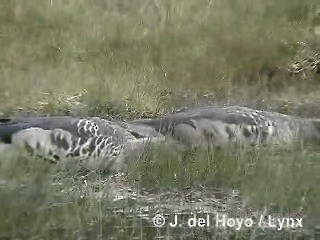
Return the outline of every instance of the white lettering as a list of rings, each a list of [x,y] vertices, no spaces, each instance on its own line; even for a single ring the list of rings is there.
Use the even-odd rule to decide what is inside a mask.
[[[176,227],[178,223],[178,219],[177,215],[173,216],[175,217],[174,220],[174,222],[170,222],[169,225],[171,227]]]
[[[252,227],[254,223],[252,219],[253,218],[246,218],[244,221],[244,223],[245,227],[250,228],[248,227]]]
[[[279,231],[283,229],[285,220],[284,218],[280,219],[277,219],[277,220],[279,227],[278,226],[277,230],[279,230]]]
[[[195,227],[196,225],[196,216],[195,213],[193,217],[188,219],[188,226],[191,227]]]
[[[270,214],[268,217],[268,227],[272,228],[276,228],[277,226],[275,222],[274,224],[274,220]]]
[[[228,227],[234,227],[236,223],[236,221],[232,218],[227,218],[227,222],[226,223]]]
[[[226,218],[225,214],[219,215],[221,214],[216,214],[216,219],[215,217],[216,222],[215,226],[217,227],[222,226],[222,227],[226,227],[226,221],[225,217]]]
[[[198,226],[200,227],[204,227],[206,224],[206,219],[202,218],[199,218],[198,221]]]
[[[301,227],[302,229],[303,225],[302,222],[302,218],[295,218],[295,219],[297,223],[296,222],[296,227]]]

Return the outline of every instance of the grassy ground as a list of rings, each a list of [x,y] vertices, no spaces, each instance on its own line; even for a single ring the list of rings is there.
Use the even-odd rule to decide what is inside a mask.
[[[304,41],[309,36],[316,17],[317,1],[302,2],[297,0],[288,2],[247,0],[242,2],[217,0],[213,1],[202,0],[182,1],[166,1],[140,0],[133,4],[123,1],[98,1],[90,2],[79,0],[61,1],[55,0],[39,2],[34,0],[26,2],[5,0],[0,2],[0,34],[1,110],[7,112],[19,109],[35,109],[48,113],[69,108],[67,96],[74,96],[86,90],[86,94],[80,99],[89,107],[89,113],[105,113],[111,102],[123,110],[152,113],[160,112],[167,106],[175,105],[186,99],[195,100],[206,94],[216,100],[250,102],[268,98],[305,99],[306,89],[316,91],[314,85],[310,86],[311,79],[307,81],[287,75],[285,69],[289,59],[294,56],[298,41]],[[270,95],[277,90],[286,90],[287,94],[281,93]],[[291,89],[293,83],[298,85],[297,89]]]
[[[317,15],[318,0],[299,1],[255,0],[236,1],[230,0],[162,0],[115,1],[54,0],[32,1],[1,0],[0,5],[0,111],[10,116],[23,112],[34,111],[38,114],[60,114],[95,115],[125,118],[158,115],[173,106],[205,101],[269,106],[273,102],[280,103],[282,111],[311,116],[320,116],[314,109],[307,111],[304,104],[313,104],[317,107],[320,101],[319,75],[296,76],[287,73],[287,63],[294,59],[300,46],[297,42],[308,41],[314,50],[319,50],[319,45],[313,43],[312,36],[313,26],[320,23]],[[135,200],[114,201],[105,182],[107,175],[90,173],[84,178],[84,173],[64,164],[54,166],[21,153],[10,157],[0,157],[0,236],[16,239],[87,239],[105,238],[122,239],[153,239],[157,236],[175,237],[184,233],[187,229],[154,228],[150,222],[141,217],[141,207],[153,203],[144,199],[142,192]],[[129,183],[139,190],[146,188],[160,196],[169,189],[175,189],[182,194],[189,186],[199,193],[210,192],[214,195],[216,189],[236,189],[239,193],[234,209],[230,207],[223,208],[233,216],[244,215],[249,216],[264,209],[271,214],[302,216],[305,222],[304,234],[311,234],[315,226],[319,224],[319,154],[316,146],[299,146],[293,149],[231,150],[227,153],[219,151],[212,153],[190,153],[183,156],[167,151],[154,150],[132,168],[132,172],[121,184]],[[211,229],[193,229],[186,232],[194,238],[247,239],[246,234],[258,239],[258,230],[236,232]],[[211,198],[204,198],[205,202],[213,203]],[[148,210],[151,216],[156,210]],[[248,204],[251,210],[245,213]],[[295,238],[288,233],[286,238]],[[284,239],[280,232],[277,236]]]
[[[40,159],[32,158],[22,153],[3,159],[0,166],[1,181],[0,188],[1,213],[0,230],[3,236],[15,239],[94,239],[112,237],[118,239],[153,239],[160,236],[172,239],[182,236],[202,239],[206,238],[231,239],[264,239],[268,236],[279,239],[296,239],[300,236],[308,237],[313,236],[315,227],[319,224],[319,174],[320,167],[317,146],[298,146],[293,150],[281,150],[276,148],[256,150],[231,149],[227,152],[218,150],[212,153],[198,152],[184,156],[169,152],[164,155],[164,148],[155,149],[130,168],[130,174],[123,179],[111,180],[109,175],[84,172],[67,163],[52,165]],[[262,215],[271,215],[277,217],[299,217],[303,219],[303,228],[297,228],[294,233],[289,234],[287,230],[277,231],[257,227],[243,228],[239,231],[232,229],[223,229],[213,226],[203,229],[199,227],[192,229],[186,227],[170,228],[154,228],[150,219],[158,212],[170,219],[176,213],[183,214],[185,221],[196,213],[200,216],[208,213],[212,218],[217,212],[221,214],[226,213],[229,217],[258,218]],[[234,196],[229,192],[233,189],[238,189]],[[112,185],[115,181],[121,181],[120,184]],[[130,190],[124,187],[129,184]],[[197,195],[191,197],[193,191]],[[118,192],[114,197],[114,191]]]

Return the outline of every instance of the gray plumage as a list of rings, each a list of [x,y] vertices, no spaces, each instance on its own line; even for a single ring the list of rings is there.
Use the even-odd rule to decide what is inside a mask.
[[[162,136],[149,127],[142,128],[137,126],[131,127],[124,123],[120,123],[99,118],[50,117],[39,117],[35,118],[21,118],[0,124],[0,139],[3,143],[26,147],[36,154],[50,159],[55,162],[63,158],[72,157],[84,163],[85,166],[91,169],[113,168],[122,169],[127,157],[137,156],[143,152],[148,144],[164,140]]]
[[[246,145],[276,144],[293,142],[299,140],[320,139],[319,128],[320,124],[317,120],[301,118],[273,112],[255,110],[247,107],[231,106],[206,106],[184,111],[179,113],[169,114],[157,119],[142,119],[129,122],[132,124],[148,125],[163,134],[167,134],[172,135],[187,145],[192,147],[212,145],[223,145],[231,143],[238,143]]]

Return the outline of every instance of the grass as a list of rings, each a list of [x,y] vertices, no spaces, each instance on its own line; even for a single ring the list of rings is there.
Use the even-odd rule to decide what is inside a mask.
[[[151,186],[159,185],[165,187],[184,187],[202,185],[207,186],[226,187],[230,187],[238,189],[246,196],[250,196],[255,201],[260,204],[275,202],[280,206],[284,208],[301,207],[302,201],[304,208],[310,208],[312,212],[317,204],[317,200],[320,194],[316,187],[319,180],[316,176],[320,166],[318,160],[319,154],[317,151],[317,146],[294,146],[298,149],[292,149],[284,150],[278,147],[263,148],[258,150],[246,149],[236,149],[232,148],[227,150],[202,151],[192,153],[185,156],[173,154],[169,152],[165,155],[163,148],[157,149],[144,161],[139,162],[132,174],[142,185]]]
[[[318,23],[317,11],[319,4],[317,0],[300,1],[254,0],[237,1],[231,0],[162,0],[136,0],[134,5],[128,1],[114,1],[57,0],[35,1],[1,0],[0,5],[0,111],[7,115],[27,114],[76,115],[90,115],[124,119],[159,115],[175,106],[192,104],[204,101],[269,106],[275,101],[281,111],[312,117],[320,116],[318,109],[320,88],[318,83],[319,75],[311,74],[306,77],[287,73],[287,64],[296,58],[300,41],[307,42],[313,37],[312,30]],[[18,153],[14,156],[0,157],[0,236],[15,239],[106,239],[153,239],[160,236],[189,238],[238,239],[259,238],[260,229],[238,232],[220,229],[155,228],[141,215],[147,205],[149,217],[160,211],[169,214],[178,209],[155,208],[165,201],[167,191],[170,205],[180,203],[190,210],[189,202],[180,200],[190,194],[199,194],[200,198],[214,209],[213,205],[227,211],[232,216],[250,216],[261,213],[265,209],[270,213],[282,216],[287,214],[302,215],[306,225],[300,233],[312,235],[313,228],[319,224],[319,156],[317,144],[286,149],[277,148],[249,150],[239,149],[192,152],[181,155],[163,147],[154,149],[131,167],[130,174],[111,190],[110,185],[118,183],[107,174],[86,172],[68,163],[53,165],[23,153]],[[113,189],[128,191],[126,183],[135,188],[138,196],[115,201]],[[298,236],[285,231],[277,234],[261,232],[272,237],[294,239]],[[319,51],[319,45],[310,43],[311,51]],[[236,198],[228,191],[237,190]],[[305,104],[314,106],[307,111]],[[217,195],[218,189],[224,192]]]
[[[38,158],[32,158],[24,153],[17,154],[2,160],[0,166],[1,182],[1,211],[0,231],[3,236],[14,239],[67,239],[80,237],[86,239],[105,238],[110,235],[116,238],[137,239],[153,239],[159,234],[163,236],[167,235],[172,238],[179,236],[183,233],[195,237],[194,229],[179,228],[159,229],[152,227],[151,221],[141,217],[144,213],[151,217],[160,212],[169,216],[178,211],[179,206],[186,205],[185,219],[191,216],[195,206],[180,199],[178,206],[174,199],[163,209],[155,204],[153,197],[145,199],[141,196],[114,201],[112,190],[121,191],[125,184],[118,185],[114,190],[108,183],[109,175],[93,173],[86,174],[66,161],[54,166]],[[318,204],[320,194],[318,186],[319,182],[317,178],[320,166],[316,146],[305,146],[289,150],[272,149],[248,150],[231,149],[228,153],[219,150],[206,154],[198,152],[184,156],[180,154],[165,154],[163,147],[153,149],[135,165],[131,167],[130,173],[126,180],[137,190],[148,189],[157,195],[158,204],[167,202],[165,192],[175,190],[183,193],[185,188],[196,189],[202,187],[199,197],[210,206],[212,199],[204,196],[214,189],[238,189],[242,200],[227,205],[227,214],[232,217],[251,217],[262,213],[262,209],[268,208],[267,214],[283,217],[303,217],[304,227],[295,234],[307,234],[312,235],[315,227],[319,223]],[[200,237],[220,237],[224,239],[244,239],[249,236],[258,236],[254,229],[222,232],[212,226],[208,231],[197,230]],[[290,236],[281,231],[278,239]],[[147,212],[141,212],[145,206],[152,206]],[[221,201],[226,196],[219,196],[217,201]],[[273,236],[272,232],[263,233]],[[212,216],[216,213],[208,211]],[[237,204],[243,204],[240,208]]]
[[[40,3],[34,0],[26,2],[5,0],[1,2],[0,18],[1,22],[0,31],[1,50],[0,67],[2,87],[0,92],[1,110],[10,113],[18,109],[35,109],[50,114],[51,108],[39,109],[37,105],[43,100],[44,95],[57,104],[54,96],[61,94],[72,96],[86,89],[88,93],[80,99],[85,103],[105,104],[112,100],[122,103],[121,110],[132,109],[139,112],[161,112],[167,105],[171,106],[186,100],[183,96],[189,90],[188,100],[195,100],[207,93],[212,93],[215,99],[234,101],[241,99],[248,101],[253,98],[257,101],[267,97],[270,91],[285,90],[295,82],[298,86],[296,91],[301,92],[300,84],[309,86],[311,84],[283,73],[289,59],[293,58],[297,48],[297,42],[302,41],[310,35],[310,28],[313,24],[317,7],[317,1],[302,2],[297,0],[291,1],[290,6],[284,1],[280,3],[274,0],[268,2],[248,0],[243,2],[231,1],[168,1],[140,0],[133,6],[130,2],[104,1],[97,0],[92,4],[85,1],[66,1],[50,0]],[[258,91],[262,86],[266,91]]]

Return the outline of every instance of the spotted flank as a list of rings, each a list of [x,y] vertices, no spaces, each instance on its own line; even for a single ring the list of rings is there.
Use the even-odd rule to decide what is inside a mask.
[[[297,140],[301,140],[319,138],[319,132],[317,126],[313,120],[296,117],[278,113],[256,110],[247,107],[231,106],[205,106],[192,109],[173,114],[169,114],[157,119],[140,119],[132,122],[138,124],[143,124],[151,126],[163,134],[171,134],[181,141],[190,146],[194,147],[212,145],[218,146],[234,143],[239,143],[245,145],[262,145],[290,143]]]
[[[23,146],[25,146],[37,155],[46,156],[51,160],[55,162],[60,160],[62,158],[74,157],[81,161],[82,161],[92,158],[104,158],[106,165],[111,164],[119,155],[123,146],[123,142],[119,141],[119,137],[116,131],[107,121],[103,122],[105,127],[109,129],[101,132],[99,125],[93,120],[80,119],[77,123],[77,134],[73,134],[66,130],[59,128],[55,128],[51,130],[47,130],[39,128],[28,128],[18,132],[13,135],[13,142]]]
[[[0,125],[0,137],[1,141],[7,144],[12,144],[27,148],[32,154],[44,157],[54,162],[67,158],[72,158],[77,160],[82,163],[93,163],[96,168],[96,163],[100,161],[102,168],[107,168],[113,165],[115,161],[123,161],[122,155],[131,156],[127,153],[123,153],[126,149],[125,145],[130,143],[130,152],[139,151],[135,148],[143,148],[143,144],[147,144],[148,133],[149,129],[144,129],[144,135],[141,139],[137,139],[133,134],[134,130],[126,130],[122,124],[98,118],[48,117],[50,118],[27,118],[14,120]],[[141,136],[136,129],[136,135]],[[152,131],[154,138],[157,139]]]

